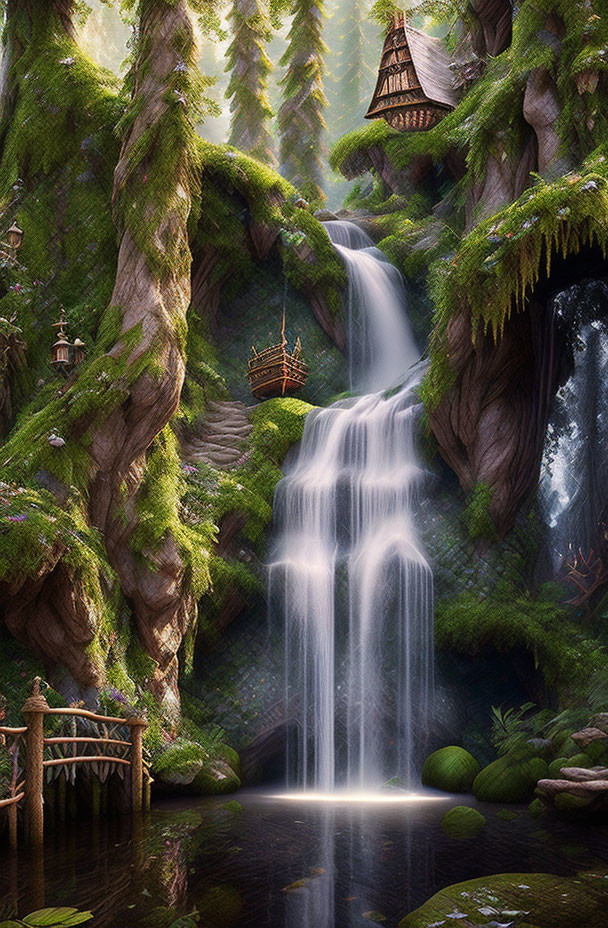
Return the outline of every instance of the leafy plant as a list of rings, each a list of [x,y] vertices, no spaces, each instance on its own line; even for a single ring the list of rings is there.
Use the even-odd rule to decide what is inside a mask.
[[[492,706],[492,730],[491,739],[494,746],[500,754],[510,753],[514,748],[519,747],[529,739],[530,734],[526,726],[526,718],[534,707],[534,703],[528,702],[517,709],[513,707],[505,710],[501,707]]]
[[[82,912],[72,907],[52,907],[38,910],[25,917],[23,920],[13,919],[0,923],[0,928],[68,928],[85,923],[93,918],[93,914],[89,912]]]

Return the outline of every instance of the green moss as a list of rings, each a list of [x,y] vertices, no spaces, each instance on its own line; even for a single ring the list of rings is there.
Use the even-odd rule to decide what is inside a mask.
[[[548,774],[551,779],[557,779],[561,778],[560,772],[561,768],[571,766],[570,759],[565,757],[559,757],[550,762],[548,766]]]
[[[540,799],[534,798],[528,807],[528,811],[529,815],[533,818],[538,818],[542,816],[545,812],[546,808]]]
[[[481,770],[475,779],[473,785],[473,792],[477,800],[491,802],[511,802],[515,803],[524,802],[530,798],[539,779],[547,776],[547,763],[540,758],[521,751],[502,756]]]
[[[468,792],[481,768],[479,764],[469,752],[458,746],[448,746],[433,752],[425,761],[422,773],[422,781],[424,785],[444,790],[448,792]]]
[[[465,839],[478,836],[484,830],[486,823],[486,818],[477,810],[467,806],[455,806],[442,819],[441,826],[449,837],[460,839]]]
[[[188,585],[197,600],[209,586],[209,556],[215,533],[215,526],[204,521],[182,520],[181,501],[186,489],[176,438],[169,425],[156,438],[148,454],[146,468],[137,501],[138,523],[131,537],[131,547],[142,556],[151,569],[155,569],[154,555],[169,535],[175,539],[190,574]]]
[[[463,514],[463,520],[469,536],[470,540],[484,539],[497,540],[497,532],[491,514],[492,488],[480,481],[473,489]]]
[[[571,767],[577,767],[588,768],[594,764],[587,754],[583,753],[579,753],[573,755],[569,757],[566,766]]]
[[[313,286],[320,288],[332,310],[338,312],[341,293],[346,281],[345,270],[321,223],[306,210],[296,207],[297,193],[294,187],[273,170],[250,157],[227,146],[216,146],[199,140],[198,147],[198,163],[202,179],[199,203],[195,209],[203,217],[196,229],[195,242],[198,247],[212,247],[218,254],[219,260],[214,272],[218,280],[230,279],[229,286],[236,289],[247,279],[254,261],[248,246],[247,225],[252,220],[281,234],[280,248],[286,274],[292,285],[306,290]]]
[[[602,873],[591,873],[568,878],[546,874],[516,873],[492,875],[448,886],[440,891],[399,923],[399,928],[423,928],[440,922],[456,912],[462,912],[472,924],[481,926],[512,919],[515,912],[528,925],[537,928],[572,928],[576,925],[583,925],[587,928],[603,928],[608,897],[607,881]]]
[[[553,803],[556,810],[563,813],[572,813],[576,814],[592,805],[594,802],[595,797],[585,796],[567,792],[560,792],[553,798]]]
[[[484,598],[468,592],[453,600],[439,603],[436,610],[435,639],[438,648],[472,656],[479,654],[485,647],[492,647],[501,653],[507,653],[515,649],[524,649],[532,655],[535,666],[541,669],[548,686],[557,687],[565,700],[578,698],[585,691],[592,675],[603,663],[602,652],[597,650],[597,643],[585,637],[579,626],[568,621],[562,607],[551,602],[533,598],[508,587]]]

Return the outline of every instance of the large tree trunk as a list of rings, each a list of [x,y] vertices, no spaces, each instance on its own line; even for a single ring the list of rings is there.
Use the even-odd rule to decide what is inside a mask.
[[[195,134],[186,111],[190,69],[195,67],[192,23],[186,0],[141,0],[138,50],[133,70],[133,97],[126,118],[127,129],[115,174],[114,195],[116,218],[120,231],[120,247],[110,313],[120,312],[120,335],[108,355],[119,364],[118,382],[108,382],[108,400],[116,390],[121,402],[108,413],[94,404],[75,423],[68,442],[85,441],[91,462],[88,491],[89,520],[99,529],[124,594],[132,609],[137,631],[145,650],[158,664],[152,686],[171,715],[179,706],[176,656],[191,613],[196,609],[189,592],[189,577],[177,543],[168,530],[155,549],[134,553],[133,533],[138,524],[138,493],[146,467],[146,450],[176,412],[184,377],[183,346],[190,295],[190,253],[186,228],[190,212]],[[100,617],[95,615],[77,572],[63,558],[65,553],[58,543],[34,576],[21,575],[2,585],[1,596],[6,624],[17,637],[42,654],[50,669],[62,662],[82,689],[100,682],[100,669],[86,650],[98,630]],[[70,2],[46,3],[55,18],[45,22],[50,36],[63,27],[71,33]],[[21,27],[24,13],[42,30],[44,22],[38,0],[11,1]],[[67,410],[79,388],[78,378],[62,392]],[[4,87],[3,103],[10,105],[13,72]],[[60,505],[69,491],[56,480]],[[14,65],[17,45],[7,51]]]
[[[138,633],[146,651],[159,663],[154,682],[156,693],[169,704],[178,705],[177,652],[194,605],[188,594],[184,565],[174,537],[165,537],[158,551],[145,552],[154,569],[140,563],[129,544],[138,522],[136,507],[137,493],[144,470],[146,449],[176,412],[186,369],[178,332],[183,329],[190,300],[190,253],[186,226],[190,210],[191,136],[183,105],[178,98],[167,100],[176,71],[183,63],[193,68],[194,44],[192,24],[185,0],[142,0],[139,51],[135,66],[134,120],[124,142],[115,177],[115,201],[124,224],[112,304],[121,308],[123,336],[141,324],[142,338],[130,352],[128,364],[135,367],[146,353],[155,359],[133,383],[128,398],[96,432],[91,448],[97,471],[91,486],[91,517],[103,535],[110,561],[118,574],[123,592],[131,602]],[[175,169],[169,173],[162,151],[153,137],[144,158],[132,168],[134,152],[156,127],[159,135],[166,120],[183,124],[175,137],[178,148],[172,152]],[[143,200],[147,183],[155,190],[160,182],[164,185],[162,209],[153,197],[132,219],[131,208],[135,196]],[[126,350],[122,338],[110,353],[117,358]],[[171,256],[171,262],[154,260],[154,256]]]
[[[18,86],[15,74],[15,66],[28,44],[41,34],[55,31],[59,34],[64,33],[73,38],[75,34],[74,19],[75,0],[6,0],[5,21],[2,61],[0,68],[0,148],[3,144],[6,129],[13,113]]]

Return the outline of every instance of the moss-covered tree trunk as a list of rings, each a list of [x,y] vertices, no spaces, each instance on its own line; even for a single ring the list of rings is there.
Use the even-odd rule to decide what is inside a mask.
[[[18,84],[16,76],[15,67],[25,48],[38,37],[52,30],[74,37],[75,32],[73,20],[76,0],[6,0],[4,42],[2,64],[0,71],[0,120],[3,126],[0,142],[3,138],[6,124],[12,113]]]
[[[151,685],[169,715],[178,709],[177,652],[195,606],[191,593],[192,572],[183,560],[183,534],[179,542],[178,460],[169,433],[156,444],[153,468],[146,453],[177,410],[184,374],[186,315],[190,300],[190,253],[187,228],[195,182],[196,136],[189,113],[196,112],[197,75],[191,14],[186,0],[140,0],[137,47],[131,75],[132,97],[121,124],[123,142],[114,176],[113,204],[119,247],[113,294],[103,319],[94,358],[55,392],[52,401],[18,426],[3,449],[3,463],[15,469],[2,478],[22,482],[37,501],[35,511],[48,536],[32,534],[32,544],[39,545],[23,563],[7,564],[0,580],[0,597],[4,620],[13,634],[42,656],[49,669],[64,666],[81,690],[102,682],[103,626],[111,612],[111,594],[103,587],[104,555],[93,553],[100,540],[132,615],[142,647],[157,664]],[[10,119],[14,107],[25,97],[40,131],[52,132],[52,121],[73,119],[75,155],[91,149],[89,101],[84,103],[83,126],[79,125],[79,92],[92,91],[98,72],[83,59],[73,40],[72,3],[13,0],[9,12],[2,102],[6,140],[2,156],[3,174],[21,173],[29,202],[36,202],[37,185],[61,177],[68,195],[75,185],[71,174],[61,175],[61,148],[49,144],[50,157],[36,159],[23,139],[15,157],[16,119]],[[73,96],[64,104],[52,86],[56,74]],[[60,430],[62,445],[51,451],[48,436]],[[32,76],[20,63],[25,51],[36,82],[32,95]],[[62,245],[65,230],[55,217],[55,237]],[[26,232],[32,239],[41,231],[31,226]],[[76,300],[86,299],[82,280]],[[44,318],[45,329],[51,337],[50,318]],[[154,483],[166,480],[156,495]],[[75,213],[72,222],[87,221]]]
[[[469,492],[482,483],[491,493],[491,513],[497,530],[502,536],[511,528],[521,504],[530,499],[536,487],[552,400],[563,373],[564,358],[552,335],[551,283],[543,282],[543,290],[523,289],[522,311],[505,320],[496,340],[488,334],[473,339],[471,306],[466,298],[440,337],[454,384],[429,417],[443,456],[457,474],[464,489]],[[505,53],[488,67],[496,86],[510,78],[510,95],[501,100],[503,110],[496,110],[484,160],[470,172],[466,230],[474,230],[478,223],[496,216],[535,183],[531,171],[542,175],[548,182],[573,168],[593,145],[580,143],[583,132],[593,132],[593,118],[583,119],[590,95],[568,72],[572,64],[572,47],[580,34],[585,48],[601,20],[589,3],[564,14],[556,2],[541,6],[528,3],[516,16],[511,49],[511,11],[507,0],[470,0],[477,15],[477,48],[490,55]],[[550,270],[554,288],[575,282],[581,274],[572,266],[560,281],[554,269]],[[535,214],[523,223],[514,240],[537,222]],[[512,266],[513,302],[519,285],[516,264]],[[569,253],[565,246],[562,255],[554,255],[553,268]],[[489,240],[498,235],[497,229],[488,229]],[[548,251],[558,251],[554,241]]]
[[[154,680],[157,696],[177,702],[177,654],[192,608],[185,568],[177,542],[169,531],[153,549],[136,552],[131,541],[139,522],[138,491],[144,471],[146,450],[177,410],[185,369],[183,350],[190,293],[190,256],[187,227],[190,212],[194,134],[187,114],[188,70],[195,67],[192,21],[185,0],[142,0],[140,7],[139,43],[134,69],[134,87],[128,127],[115,174],[114,202],[122,234],[112,303],[122,314],[122,336],[109,354],[117,356],[128,350],[127,370],[145,366],[133,382],[124,401],[95,432],[91,446],[96,472],[90,488],[90,509],[93,522],[102,532],[110,561],[119,576],[123,593],[131,603],[138,633],[146,652],[159,664]],[[135,347],[127,348],[126,334],[139,332]]]

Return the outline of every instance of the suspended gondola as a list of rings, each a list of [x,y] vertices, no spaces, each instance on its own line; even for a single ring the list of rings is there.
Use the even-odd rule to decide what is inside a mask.
[[[248,378],[253,395],[260,400],[276,396],[283,396],[295,392],[305,386],[309,373],[308,365],[302,360],[302,348],[299,336],[297,337],[293,351],[289,349],[285,333],[285,310],[284,308],[281,335],[281,342],[264,349],[259,352],[252,345],[252,355],[248,364]]]

